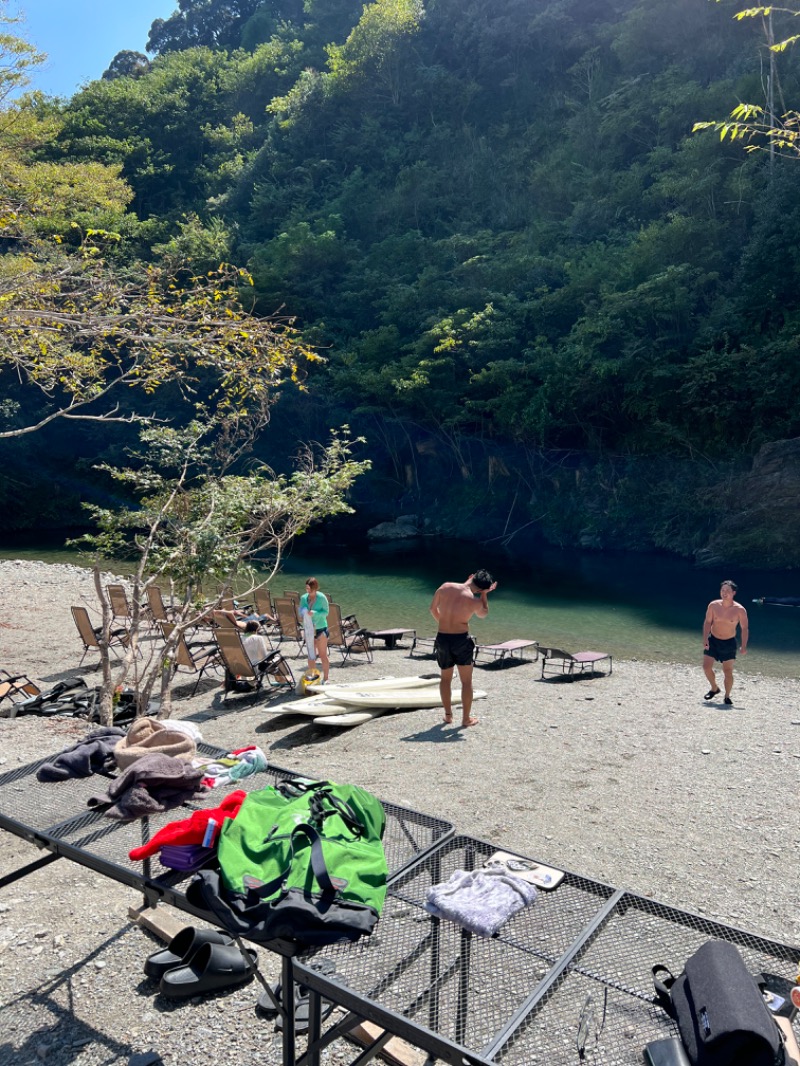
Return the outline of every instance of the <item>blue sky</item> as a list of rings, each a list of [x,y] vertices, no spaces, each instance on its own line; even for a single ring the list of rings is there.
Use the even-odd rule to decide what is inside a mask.
[[[150,26],[154,19],[169,17],[177,8],[177,0],[11,0],[8,11],[20,14],[24,21],[9,29],[29,41],[48,56],[47,62],[33,72],[29,88],[38,89],[51,95],[70,96],[85,82],[99,78],[117,52],[124,50],[144,52]]]

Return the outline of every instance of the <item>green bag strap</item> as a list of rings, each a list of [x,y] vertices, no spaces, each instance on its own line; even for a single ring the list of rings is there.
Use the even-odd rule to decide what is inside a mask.
[[[288,864],[283,871],[269,882],[260,886],[248,885],[248,901],[257,898],[263,899],[269,897],[281,888],[290,871],[294,857],[294,840],[296,835],[303,833],[311,843],[311,868],[316,880],[326,894],[335,895],[338,890],[332,881],[326,865],[322,848],[322,838],[314,827],[306,823],[300,823],[293,830],[289,838],[289,847],[290,855]]]

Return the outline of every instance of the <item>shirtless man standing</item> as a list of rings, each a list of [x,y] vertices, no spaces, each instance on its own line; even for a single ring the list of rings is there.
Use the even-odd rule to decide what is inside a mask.
[[[738,586],[731,580],[721,582],[720,598],[711,602],[708,606],[703,628],[704,651],[703,670],[712,688],[703,698],[707,701],[720,693],[713,666],[715,660],[722,664],[725,690],[724,705],[732,705],[731,693],[733,682],[733,666],[736,656],[736,634],[738,625],[741,631],[741,654],[746,655],[749,631],[747,611],[733,599]]]
[[[483,619],[490,613],[486,596],[498,586],[486,570],[478,570],[463,583],[446,582],[437,590],[430,606],[430,612],[439,627],[434,646],[437,662],[441,670],[440,693],[443,706],[445,723],[452,723],[452,683],[454,666],[458,668],[461,685],[462,707],[462,727],[477,725],[479,720],[470,716],[474,689],[472,685],[474,642],[467,631],[473,614]]]

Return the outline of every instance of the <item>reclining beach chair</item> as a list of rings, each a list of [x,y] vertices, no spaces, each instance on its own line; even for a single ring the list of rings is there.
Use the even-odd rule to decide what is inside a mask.
[[[494,665],[499,667],[511,665],[512,662],[536,661],[538,657],[538,642],[534,640],[518,639],[512,639],[504,642],[492,644],[476,644],[473,659],[475,665]],[[522,654],[532,648],[532,658]]]
[[[262,629],[268,633],[277,633],[279,626],[277,619],[277,611],[271,595],[270,591],[267,587],[255,588],[253,594],[255,609],[255,613],[262,619],[261,623]],[[263,616],[269,616],[277,620],[271,622]]]
[[[329,604],[328,626],[329,631],[328,642],[328,648],[338,648],[342,656],[344,662],[354,654],[364,654],[370,664],[374,660],[366,629],[356,628],[349,633],[344,630],[340,606],[331,600]]]
[[[373,641],[379,639],[383,641],[385,649],[390,650],[397,648],[398,644],[405,636],[410,634],[413,648],[413,643],[416,638],[416,629],[397,627],[377,630],[367,630],[367,635],[369,639]],[[347,631],[347,617],[344,620],[345,631]]]
[[[409,651],[409,657],[414,657],[431,658],[435,657],[434,645],[435,643],[435,636],[425,637],[420,637],[415,634],[412,640],[412,645]]]
[[[588,677],[597,671],[597,664],[607,660],[609,665],[608,676],[612,673],[612,654],[592,651],[584,651],[573,654],[556,648],[539,648],[542,659],[542,679],[549,667],[553,674],[561,674],[572,678],[586,674]]]
[[[276,635],[279,642],[290,641],[298,642],[298,656],[302,653],[304,646],[304,639],[303,630],[300,625],[297,613],[297,602],[287,598],[277,597],[274,602],[278,620],[278,631]]]
[[[106,589],[109,602],[111,608],[114,621],[120,623],[126,627],[130,626],[132,619],[132,612],[124,585],[109,584]]]
[[[25,675],[12,675],[4,670],[0,670],[0,703],[7,698],[13,704],[16,696],[22,695],[29,697],[40,695],[42,690]]]
[[[419,637],[415,635],[412,641],[412,645],[408,657],[435,658],[435,644],[436,636],[423,637]],[[469,634],[470,638],[474,641],[474,637]]]
[[[80,606],[72,606],[71,611],[77,628],[84,645],[84,653],[79,664],[80,667],[91,649],[101,651],[102,626],[93,627],[87,608]],[[109,649],[120,655],[118,648],[127,646],[127,632],[125,628],[115,628],[110,631],[109,638]]]
[[[151,585],[147,587],[146,592],[151,623],[153,628],[158,628],[158,624],[162,622],[174,622],[177,616],[180,612],[180,608],[172,606],[167,606],[164,601],[162,591],[159,586]]]
[[[219,648],[215,641],[207,642],[187,642],[183,633],[174,648],[174,661],[176,673],[180,670],[196,674],[196,680],[191,695],[195,695],[203,676],[208,669],[215,669],[221,666],[221,660]],[[169,639],[175,627],[172,623],[161,622],[160,625],[165,641]]]
[[[220,629],[215,633],[221,659],[226,669],[224,703],[230,692],[242,691],[237,682],[249,687],[249,691],[256,692],[261,689],[266,679],[271,688],[284,685],[294,688],[295,682],[294,676],[288,662],[280,651],[271,651],[260,663],[252,664],[247,654],[238,629]]]

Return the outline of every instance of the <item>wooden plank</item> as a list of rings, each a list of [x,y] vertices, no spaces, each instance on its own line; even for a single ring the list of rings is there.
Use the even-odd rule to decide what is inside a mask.
[[[129,907],[129,918],[135,923],[153,933],[166,943],[170,942],[188,923],[176,917],[162,904],[154,908],[146,905],[137,908]]]
[[[417,1048],[398,1037],[391,1037],[378,1056],[393,1066],[423,1066],[427,1059],[427,1053],[421,1049]],[[363,1021],[346,1034],[347,1038],[366,1048],[386,1032],[377,1025],[367,1021]]]

